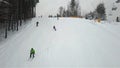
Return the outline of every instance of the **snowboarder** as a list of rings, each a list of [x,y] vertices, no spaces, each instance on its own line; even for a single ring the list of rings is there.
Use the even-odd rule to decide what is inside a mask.
[[[56,32],[56,27],[54,26],[53,27],[53,28]]]
[[[38,27],[39,23],[40,22],[36,22],[36,27]]]
[[[31,47],[30,54],[30,58],[34,58],[35,56],[35,50],[32,48]]]

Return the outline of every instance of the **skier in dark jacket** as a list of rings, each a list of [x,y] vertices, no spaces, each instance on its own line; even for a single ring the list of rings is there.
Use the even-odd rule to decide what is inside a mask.
[[[116,22],[119,22],[119,17],[117,17],[116,20]]]
[[[56,27],[54,26],[53,27],[53,28],[56,32]]]
[[[34,58],[35,56],[35,50],[32,48],[31,47],[30,54],[30,59],[31,57]]]
[[[36,22],[36,26],[38,27],[39,23],[40,22]]]

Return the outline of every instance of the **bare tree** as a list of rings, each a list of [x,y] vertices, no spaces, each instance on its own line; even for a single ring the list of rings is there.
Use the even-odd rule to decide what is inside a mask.
[[[62,18],[64,9],[64,7],[63,9],[62,5],[59,9],[59,13]]]

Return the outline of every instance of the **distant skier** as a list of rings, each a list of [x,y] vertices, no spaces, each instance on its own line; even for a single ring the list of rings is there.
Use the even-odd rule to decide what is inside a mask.
[[[53,27],[53,28],[56,32],[56,27],[54,26]]]
[[[36,27],[38,27],[39,23],[40,22],[36,22]]]
[[[35,56],[35,50],[32,48],[31,47],[30,54],[30,58],[34,58]]]
[[[117,17],[116,20],[116,22],[119,22],[119,17]]]

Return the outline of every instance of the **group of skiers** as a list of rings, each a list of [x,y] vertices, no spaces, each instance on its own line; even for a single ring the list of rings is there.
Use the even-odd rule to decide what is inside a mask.
[[[35,49],[31,48],[30,53],[30,58],[34,58],[35,56]],[[36,27],[40,26],[39,25],[39,22],[36,22]],[[53,28],[56,32],[56,27],[54,26],[53,27]]]
[[[38,27],[39,26],[39,22],[36,22],[36,27]],[[53,28],[56,32],[56,28],[54,24]]]

